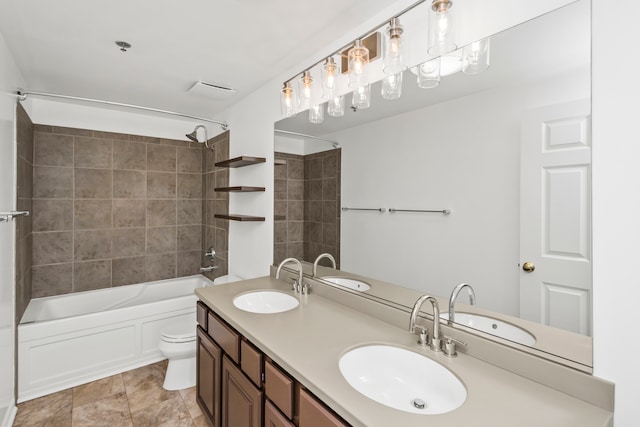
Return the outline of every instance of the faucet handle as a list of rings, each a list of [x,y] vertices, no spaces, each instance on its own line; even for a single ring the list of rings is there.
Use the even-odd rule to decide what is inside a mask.
[[[422,346],[428,346],[429,344],[429,337],[428,333],[429,333],[428,329],[420,326],[415,326],[417,327],[415,328],[419,330],[418,337],[419,337],[417,343]]]
[[[444,339],[443,351],[447,357],[453,358],[457,356],[456,344],[466,346],[466,343],[462,341],[449,336],[445,336]]]

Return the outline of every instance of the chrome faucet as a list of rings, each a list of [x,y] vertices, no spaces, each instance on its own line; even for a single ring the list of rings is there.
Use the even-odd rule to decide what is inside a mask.
[[[430,346],[431,350],[438,352],[442,352],[442,342],[440,330],[440,312],[437,300],[433,297],[425,294],[418,298],[413,307],[410,317],[409,332],[415,333],[417,317],[423,302],[428,301],[432,304],[433,310],[433,335]],[[423,345],[427,345],[427,340],[423,329],[419,343]]]
[[[218,268],[218,266],[208,266],[206,267],[200,267],[199,271],[202,272],[209,272],[213,271],[213,270]]]
[[[476,298],[475,293],[473,289],[470,284],[464,283],[459,283],[453,290],[450,297],[449,302],[449,314],[448,323],[450,324],[454,322],[455,314],[455,310],[454,306],[460,292],[463,288],[467,289],[469,296],[470,305],[475,305]]]
[[[319,261],[323,258],[327,258],[332,262],[333,268],[334,269],[336,269],[336,263],[335,259],[331,254],[327,253],[323,253],[318,256],[314,262],[313,267],[313,277],[317,277],[317,268]]]
[[[277,268],[275,278],[279,279],[281,269],[284,265],[292,262],[296,264],[298,268],[299,275],[297,280],[293,282],[292,286],[292,290],[299,293],[306,294],[308,293],[308,288],[307,284],[303,283],[303,271],[301,262],[295,258],[287,258],[280,263]]]

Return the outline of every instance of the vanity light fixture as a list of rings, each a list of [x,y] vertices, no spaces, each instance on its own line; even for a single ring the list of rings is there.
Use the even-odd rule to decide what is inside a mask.
[[[478,74],[489,68],[489,63],[490,39],[486,38],[474,42],[464,47],[463,52],[463,66],[462,71],[467,74]]]
[[[345,96],[338,96],[333,98],[328,101],[327,106],[327,112],[329,116],[336,117],[340,117],[344,115],[345,111]]]
[[[281,96],[280,94],[281,102],[281,112],[282,116],[287,118],[292,117],[296,114],[295,101],[295,94],[290,82],[285,82],[281,91]]]
[[[371,104],[371,86],[368,84],[357,88],[353,91],[352,98],[352,109],[356,110],[365,109],[369,108]]]
[[[454,39],[454,27],[453,16],[451,10],[453,3],[449,0],[433,0],[431,10],[429,13],[429,32],[428,47],[427,51],[430,55],[435,56],[443,55],[458,49]]]
[[[405,63],[406,53],[406,45],[402,36],[403,28],[398,17],[396,17],[391,19],[385,31],[383,41],[383,71],[387,74],[394,75],[403,71],[407,68]]]
[[[368,85],[368,80],[366,74],[366,66],[369,62],[369,51],[363,44],[362,39],[359,39],[354,42],[354,46],[348,51],[348,63],[349,83],[349,87],[358,88]]]
[[[310,107],[310,102],[312,97],[313,81],[311,74],[309,70],[306,70],[302,75],[298,83],[299,88],[298,92],[299,92],[298,98],[299,102],[299,110],[302,111]]]
[[[328,57],[325,61],[321,70],[322,82],[322,99],[328,99],[334,97],[337,85],[337,81],[339,74],[338,70],[337,65],[332,57]]]
[[[415,72],[417,75],[417,83],[419,88],[434,88],[440,85],[440,57],[436,58],[418,65],[415,70]]]
[[[382,81],[381,86],[381,95],[383,99],[388,100],[392,100],[397,99],[401,97],[402,91],[403,72],[402,71],[398,73],[386,76]]]
[[[318,105],[314,105],[309,108],[309,121],[314,124],[318,124],[323,123],[324,119],[324,104],[316,104]]]

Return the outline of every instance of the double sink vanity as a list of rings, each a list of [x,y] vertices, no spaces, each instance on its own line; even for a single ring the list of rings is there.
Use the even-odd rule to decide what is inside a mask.
[[[393,285],[353,276],[320,281],[310,272],[301,281],[298,270],[272,269],[271,276],[198,289],[198,402],[214,426],[414,426],[456,426],[479,425],[504,426],[611,426],[613,386],[573,367],[484,337],[448,324],[444,310],[435,329],[433,319],[438,306],[446,307],[447,301],[423,298],[410,314],[404,305],[362,297],[372,285],[377,288]],[[454,313],[459,323],[484,321],[499,328],[513,326],[516,338],[522,338],[521,330],[535,339],[535,335],[507,322],[481,315]]]

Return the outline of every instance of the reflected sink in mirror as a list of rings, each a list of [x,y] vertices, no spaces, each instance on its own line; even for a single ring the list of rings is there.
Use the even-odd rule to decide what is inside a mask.
[[[537,342],[533,335],[521,328],[512,324],[490,317],[477,314],[457,312],[455,314],[455,323],[459,324],[518,343],[529,346],[533,345]],[[440,318],[448,321],[449,317],[448,313],[442,313]]]
[[[266,314],[279,313],[291,310],[295,308],[299,305],[299,301],[294,297],[283,292],[262,290],[250,292],[238,295],[233,300],[233,305],[241,310],[253,313]]]
[[[358,280],[350,278],[344,277],[321,277],[320,279],[327,282],[353,290],[357,291],[362,292],[368,291],[371,287],[368,283]]]
[[[466,389],[460,380],[446,368],[433,360],[414,352],[402,348],[384,345],[369,345],[350,350],[339,359],[340,372],[350,385],[362,394],[386,406],[410,413],[430,415],[446,413],[455,410],[463,404],[467,395]]]

